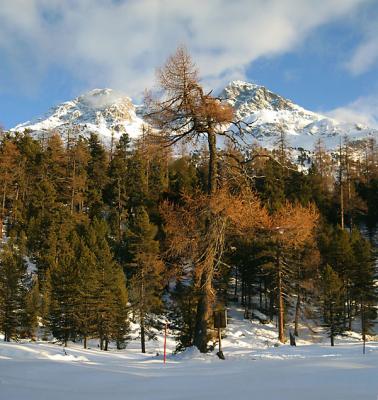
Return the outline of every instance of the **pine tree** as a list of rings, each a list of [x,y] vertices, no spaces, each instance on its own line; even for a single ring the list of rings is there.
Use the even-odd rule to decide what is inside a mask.
[[[21,336],[35,340],[37,335],[37,331],[41,309],[41,300],[39,288],[38,276],[34,274],[30,276],[28,274],[25,280],[24,278],[24,284],[27,289],[26,293],[23,300],[22,315],[20,326],[21,332]]]
[[[358,306],[361,322],[361,331],[364,344],[364,353],[365,349],[366,336],[371,333],[372,328],[377,317],[376,305],[378,298],[377,288],[375,283],[377,275],[375,265],[375,261],[371,247],[369,242],[362,237],[359,233],[354,232],[352,239],[352,246],[354,253],[355,262],[352,280],[352,286],[351,290],[353,298]]]
[[[18,167],[20,156],[19,150],[18,150],[16,145],[9,139],[5,138],[0,145],[0,182],[1,198],[0,221],[0,238],[2,238],[4,220],[7,215],[7,200],[13,201],[17,199],[17,189],[15,190],[14,186],[16,183],[20,172]],[[13,203],[13,207],[8,207],[14,210],[15,206]]]
[[[86,195],[87,201],[88,213],[91,219],[97,218],[101,218],[104,206],[103,192],[107,183],[107,173],[108,163],[106,151],[101,143],[97,134],[91,133],[88,143],[89,152],[90,156],[87,167],[88,182]]]
[[[196,169],[192,161],[189,157],[183,157],[173,161],[169,166],[169,187],[171,196],[173,199],[183,193],[190,194],[195,190],[199,183]]]
[[[95,219],[87,229],[85,234],[86,238],[86,244],[93,253],[95,257],[96,267],[96,273],[98,277],[96,317],[96,327],[97,333],[100,339],[100,348],[107,351],[110,340],[115,339],[119,345],[124,341],[128,326],[127,315],[126,311],[127,305],[127,295],[125,277],[123,272],[119,265],[115,261],[107,240],[108,228],[105,221]]]
[[[67,178],[68,184],[67,188],[70,193],[69,200],[71,214],[76,213],[81,214],[84,210],[84,206],[86,202],[86,192],[88,181],[87,176],[88,162],[90,157],[86,142],[81,138],[71,144],[67,151],[68,160],[67,173]]]
[[[164,264],[158,257],[159,243],[155,239],[157,231],[156,227],[150,223],[148,215],[144,207],[137,207],[135,211],[128,235],[128,246],[130,254],[130,261],[129,265],[131,270],[130,289],[130,296],[133,308],[140,324],[141,344],[141,350],[145,354],[145,339],[149,326],[148,315],[152,312],[157,311],[161,308],[162,284],[162,274],[164,270]]]
[[[335,271],[327,264],[323,272],[322,279],[322,284],[321,299],[323,307],[323,313],[324,325],[327,329],[331,342],[331,346],[334,346],[334,340],[335,336],[343,332],[343,308],[342,304],[343,298],[342,294],[343,290],[343,282]]]
[[[25,300],[27,289],[24,285],[27,275],[27,268],[22,255],[19,250],[17,245],[13,241],[9,240],[7,244],[4,244],[0,250],[0,331],[4,333],[4,342],[18,337],[21,331],[22,318],[24,310]]]
[[[54,337],[60,340],[67,346],[68,341],[76,338],[78,331],[75,318],[76,299],[77,273],[75,262],[76,256],[71,242],[66,238],[59,239],[59,249],[57,253],[56,259],[49,268],[49,272],[46,276],[47,281],[45,291],[49,287],[48,300],[48,308],[47,321],[48,327]]]
[[[95,336],[97,327],[96,323],[97,311],[99,304],[98,298],[99,292],[100,277],[98,273],[95,256],[82,240],[75,235],[73,241],[73,245],[75,249],[75,261],[77,272],[77,279],[75,287],[75,297],[74,320],[78,333],[83,339],[84,348],[87,348],[87,342],[88,338]]]
[[[126,221],[128,214],[128,207],[129,191],[128,182],[130,150],[130,141],[129,136],[125,133],[120,138],[117,144],[110,163],[108,172],[109,180],[106,190],[106,199],[111,211],[110,222],[116,237],[118,246],[122,245],[121,244],[126,226]]]

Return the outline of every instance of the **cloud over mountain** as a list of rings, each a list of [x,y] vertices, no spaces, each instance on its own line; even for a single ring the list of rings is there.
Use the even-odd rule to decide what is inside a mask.
[[[311,31],[324,24],[352,14],[360,6],[369,0],[241,0],[234,2],[227,0],[212,0],[208,1],[184,0],[116,0],[16,0],[8,1],[2,0],[0,10],[0,47],[6,55],[7,65],[2,67],[11,69],[15,80],[27,88],[32,84],[38,85],[38,79],[52,67],[57,65],[84,82],[90,88],[94,83],[111,86],[125,91],[132,96],[139,96],[142,88],[150,86],[154,76],[154,67],[161,64],[179,43],[186,43],[198,63],[206,82],[212,86],[219,87],[231,79],[245,78],[245,69],[254,60],[291,51],[304,41]]]

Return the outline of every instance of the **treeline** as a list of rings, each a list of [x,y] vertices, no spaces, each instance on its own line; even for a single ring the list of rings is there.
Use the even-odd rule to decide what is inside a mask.
[[[294,314],[293,329],[298,336],[301,317],[318,319],[327,327],[332,343],[335,335],[352,328],[353,320],[360,319],[362,336],[368,334],[376,315],[375,259],[372,245],[358,230],[364,220],[372,228],[377,223],[376,204],[378,183],[377,148],[373,141],[366,145],[364,157],[353,161],[349,144],[345,142],[332,158],[318,142],[311,160],[301,159],[299,163],[310,163],[308,170],[301,171],[286,141],[284,130],[280,130],[275,151],[269,151],[253,146],[238,146],[249,128],[234,120],[233,109],[205,92],[199,83],[196,69],[185,49],[179,49],[158,72],[159,96],[152,93],[146,97],[146,118],[153,129],[144,130],[139,139],[131,142],[126,132],[109,147],[104,146],[94,132],[87,139],[72,131],[63,138],[53,132],[42,140],[35,140],[28,134],[2,133],[0,147],[1,230],[3,235],[0,256],[0,329],[6,340],[52,336],[62,342],[82,340],[85,347],[89,338],[99,338],[101,349],[106,350],[112,341],[121,349],[127,341],[130,321],[139,322],[142,352],[158,313],[169,313],[177,331],[179,348],[194,345],[205,352],[211,333],[211,320],[213,307],[223,307],[233,297],[243,304],[247,318],[257,309],[271,319],[277,317],[280,341],[285,341],[286,325]],[[216,145],[221,137],[222,149]]]

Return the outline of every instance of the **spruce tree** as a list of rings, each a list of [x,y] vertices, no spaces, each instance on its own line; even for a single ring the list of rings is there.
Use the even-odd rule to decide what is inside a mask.
[[[99,291],[100,277],[97,268],[95,255],[86,245],[82,239],[75,235],[73,241],[73,245],[75,249],[75,262],[77,273],[77,279],[75,287],[75,297],[74,320],[78,333],[83,339],[84,348],[87,348],[87,340],[96,334],[96,326],[97,309],[99,306]]]
[[[25,298],[27,290],[25,283],[27,276],[27,267],[22,255],[19,250],[17,245],[11,239],[0,248],[0,331],[4,333],[4,342],[18,337],[21,331],[22,320],[25,304]]]
[[[88,162],[87,169],[88,180],[86,197],[87,199],[88,214],[91,219],[100,218],[104,209],[104,203],[103,192],[108,180],[107,173],[108,161],[106,152],[103,145],[101,143],[97,134],[91,133],[88,143],[90,157]]]
[[[146,334],[148,334],[149,322],[148,317],[151,312],[157,311],[161,308],[162,284],[162,276],[164,265],[158,256],[159,244],[155,239],[157,231],[156,227],[150,223],[148,215],[144,207],[136,207],[128,235],[128,245],[130,256],[129,266],[131,271],[130,288],[130,296],[131,302],[140,325],[141,343],[141,350],[145,354],[145,348]]]
[[[21,331],[21,336],[35,340],[37,336],[37,331],[41,309],[41,298],[39,289],[38,274],[29,275],[29,273],[24,281],[24,284],[27,289],[26,293],[23,300],[22,315],[20,327]]]
[[[327,264],[324,269],[322,276],[321,295],[321,299],[323,307],[323,315],[324,325],[327,329],[328,334],[331,342],[331,346],[334,346],[334,340],[335,336],[343,332],[343,298],[342,294],[343,290],[343,282],[335,271]]]
[[[378,298],[376,283],[377,273],[376,274],[375,260],[370,243],[357,232],[352,236],[352,245],[355,258],[355,262],[352,281],[352,294],[355,301],[358,306],[361,323],[361,331],[364,344],[364,353],[365,349],[366,336],[372,332],[372,328],[377,317],[376,305]]]
[[[87,246],[91,249],[95,257],[96,269],[96,274],[98,278],[96,316],[96,327],[97,333],[100,339],[100,348],[103,350],[108,350],[109,341],[115,339],[119,344],[123,342],[128,328],[127,313],[127,296],[125,276],[121,268],[114,259],[112,252],[107,240],[108,228],[105,221],[95,219],[87,229],[85,234]]]
[[[128,135],[125,132],[120,138],[117,144],[110,163],[108,171],[109,181],[105,193],[106,200],[110,209],[110,223],[112,230],[115,234],[117,244],[120,248],[126,226],[126,221],[128,214],[128,205],[129,193],[128,182],[130,150],[130,140]]]
[[[56,259],[49,268],[49,272],[46,276],[47,281],[45,290],[49,287],[48,300],[48,308],[47,321],[49,329],[55,338],[60,340],[67,346],[68,341],[76,338],[78,331],[75,317],[77,277],[77,269],[75,264],[76,256],[72,244],[68,238],[61,238],[59,242],[59,249],[57,253]]]

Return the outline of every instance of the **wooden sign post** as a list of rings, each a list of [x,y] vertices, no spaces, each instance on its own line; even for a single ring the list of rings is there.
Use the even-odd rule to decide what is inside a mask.
[[[222,350],[221,335],[221,329],[227,327],[227,310],[223,309],[225,310],[218,310],[213,312],[214,328],[219,330],[218,331],[218,336],[219,350],[217,354],[219,358],[224,360],[226,358],[225,357]]]

